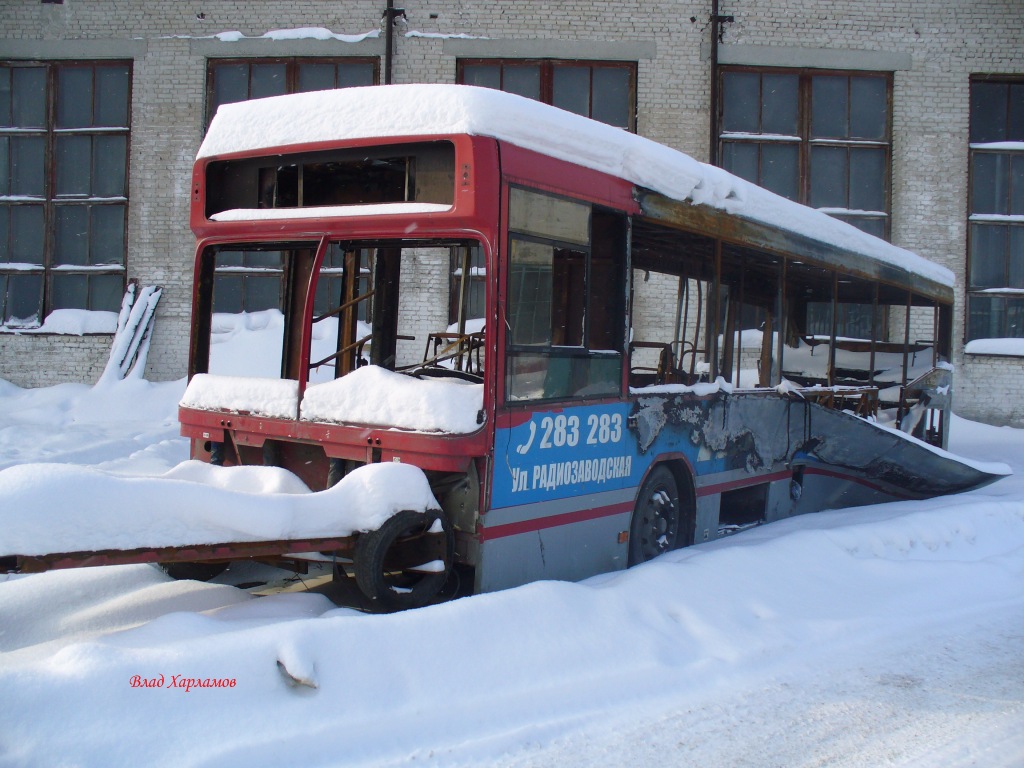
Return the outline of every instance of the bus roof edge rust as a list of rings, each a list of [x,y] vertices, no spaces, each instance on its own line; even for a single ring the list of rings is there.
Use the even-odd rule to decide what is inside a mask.
[[[954,274],[944,267],[866,233],[845,222],[786,199],[655,141],[510,93],[464,85],[390,85],[288,95],[221,106],[197,155],[197,160],[303,147],[321,143],[411,136],[440,138],[460,134],[490,137],[633,182],[652,211],[657,203],[646,190],[672,201],[692,203],[695,211],[707,205],[751,222],[751,237],[764,237],[767,249],[775,241],[818,255],[815,261],[854,257],[866,275],[883,278],[887,267],[924,279],[929,297],[951,302]]]

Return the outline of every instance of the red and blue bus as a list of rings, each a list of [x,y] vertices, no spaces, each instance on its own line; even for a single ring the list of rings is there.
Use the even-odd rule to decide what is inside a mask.
[[[371,600],[390,609],[434,601],[454,571],[481,593],[544,578],[575,580],[641,563],[664,552],[807,511],[962,491],[994,478],[944,452],[951,394],[952,275],[942,267],[653,142],[510,94],[463,86],[387,86],[281,97],[221,107],[199,154],[192,181],[191,226],[197,238],[189,377],[179,417],[194,458],[217,464],[273,465],[290,469],[315,490],[328,488],[366,464],[397,461],[421,468],[439,505],[435,512],[399,514],[333,554]]]

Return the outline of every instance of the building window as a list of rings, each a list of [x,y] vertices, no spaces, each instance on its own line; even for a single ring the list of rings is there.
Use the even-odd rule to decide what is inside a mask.
[[[542,60],[477,59],[459,61],[457,67],[457,79],[459,83],[503,90],[546,103],[630,131],[636,131],[636,63]]]
[[[376,58],[346,58],[286,59],[218,59],[209,61],[207,81],[207,126],[220,105],[271,96],[378,84],[380,64]]]
[[[0,66],[0,326],[11,329],[39,327],[48,313],[55,309],[118,310],[124,287],[126,256],[127,177],[130,127],[131,64],[126,62],[4,62]]]
[[[971,83],[970,142],[970,166],[967,339],[1024,337],[1024,79],[990,78],[977,77]]]
[[[819,70],[729,68],[722,68],[719,147],[722,167],[733,173],[788,198],[812,206],[878,237],[889,237],[889,186],[891,159],[891,78],[889,74],[831,72]]]

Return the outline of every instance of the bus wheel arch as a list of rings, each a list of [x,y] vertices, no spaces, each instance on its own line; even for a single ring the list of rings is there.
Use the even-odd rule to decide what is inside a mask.
[[[454,528],[441,510],[403,510],[390,517],[378,529],[361,534],[356,542],[353,563],[354,576],[360,591],[367,597],[374,608],[381,611],[395,611],[425,606],[437,598],[451,573],[454,556]],[[433,568],[419,569],[414,566],[434,563]],[[424,557],[429,558],[420,563],[411,563]],[[416,551],[430,554],[415,555]]]
[[[693,543],[694,531],[694,498],[692,477],[687,467],[677,461],[665,461],[654,464],[649,470],[639,488],[630,522],[628,545],[628,567],[645,562],[663,553]]]

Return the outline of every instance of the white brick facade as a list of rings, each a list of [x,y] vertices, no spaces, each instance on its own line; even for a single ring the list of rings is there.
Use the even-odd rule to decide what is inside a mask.
[[[962,354],[966,236],[969,78],[971,74],[1024,74],[1024,13],[1019,2],[964,3],[957,0],[929,0],[900,4],[868,0],[723,0],[720,10],[736,19],[725,27],[720,54],[723,63],[893,71],[892,240],[954,270],[958,277],[954,327],[957,376],[956,410],[967,417],[998,423],[1024,424],[1024,360]],[[164,287],[147,375],[152,379],[183,377],[187,358],[191,272],[194,242],[188,227],[190,168],[203,131],[207,60],[212,56],[379,56],[383,70],[384,36],[359,42],[249,39],[231,44],[211,36],[234,29],[253,39],[271,30],[318,27],[355,36],[379,29],[385,2],[358,0],[328,4],[323,1],[178,3],[143,0],[66,0],[61,4],[0,0],[0,59],[132,59],[133,73],[127,276]],[[394,82],[454,82],[457,58],[476,56],[618,59],[638,62],[638,132],[703,159],[708,159],[710,84],[708,2],[534,2],[530,0],[438,0],[403,3],[407,16],[395,44]],[[96,379],[105,361],[109,338],[2,334],[0,338],[0,376],[23,386]],[[423,323],[443,327],[445,318],[423,317]]]

